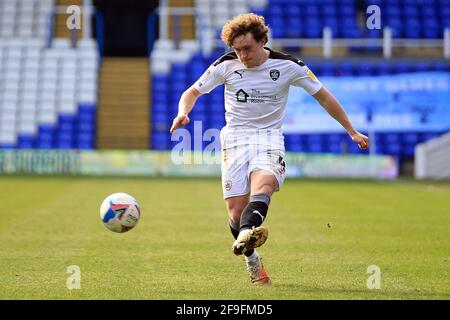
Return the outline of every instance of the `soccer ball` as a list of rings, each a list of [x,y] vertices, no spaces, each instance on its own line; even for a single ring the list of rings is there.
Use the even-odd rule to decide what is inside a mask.
[[[110,230],[114,232],[121,233],[126,232],[136,226],[140,218],[140,206],[136,199],[125,193],[115,193],[110,195],[102,202],[100,210],[100,216],[105,226]]]

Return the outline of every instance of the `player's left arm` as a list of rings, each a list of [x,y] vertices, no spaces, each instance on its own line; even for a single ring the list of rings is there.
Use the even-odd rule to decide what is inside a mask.
[[[337,99],[323,86],[318,92],[312,95],[326,111],[343,126],[353,141],[358,145],[360,149],[364,150],[368,149],[369,144],[369,140],[367,136],[355,130],[345,111]]]

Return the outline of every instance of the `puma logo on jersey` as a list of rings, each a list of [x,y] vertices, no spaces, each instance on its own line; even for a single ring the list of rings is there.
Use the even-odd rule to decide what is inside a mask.
[[[239,75],[242,80],[243,77],[243,72],[245,71],[238,72],[240,71],[235,71],[233,72]]]

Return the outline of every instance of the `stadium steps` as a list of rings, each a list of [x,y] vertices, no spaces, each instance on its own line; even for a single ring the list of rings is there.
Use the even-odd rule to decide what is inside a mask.
[[[196,39],[195,24],[196,26],[195,16],[191,15],[171,15],[169,21],[169,30],[168,34],[170,39],[174,39],[177,37],[175,33],[175,25],[179,25],[181,28],[181,33],[178,39],[189,40]],[[168,0],[168,7],[195,7],[194,0]]]
[[[63,13],[58,13],[55,15],[54,26],[54,37],[61,38],[71,38],[71,31],[67,27],[67,20],[70,16],[65,12]],[[64,6],[66,7],[72,5],[77,5],[81,7],[83,4],[83,0],[56,0],[56,6]],[[80,40],[83,36],[83,28],[82,24],[83,19],[83,15],[81,13],[80,17],[81,21],[81,29],[76,31],[78,32],[77,37]]]
[[[149,63],[147,58],[117,58],[105,57],[103,61],[100,80],[100,91],[98,115],[97,148],[102,149],[148,149],[149,133],[149,77]]]

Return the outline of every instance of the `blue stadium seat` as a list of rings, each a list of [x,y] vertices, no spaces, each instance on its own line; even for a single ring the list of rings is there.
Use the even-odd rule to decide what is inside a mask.
[[[298,18],[294,18],[293,20],[291,16],[287,21],[287,25],[285,33],[288,38],[301,38],[303,34],[302,31],[302,24],[300,19]]]
[[[35,137],[32,135],[20,135],[18,136],[17,147],[20,149],[33,149],[35,145]]]
[[[168,93],[167,93],[163,91],[154,91],[152,94],[152,98],[154,102],[161,103],[163,103],[167,101],[168,99]]]
[[[335,69],[334,64],[333,64],[329,62],[324,62],[320,64],[321,72],[320,76],[334,76],[335,74]]]
[[[299,152],[302,151],[301,140],[300,136],[299,135],[291,134],[287,134],[289,135],[285,135],[285,147],[287,151],[295,152]]]
[[[57,133],[55,141],[55,147],[58,149],[69,149],[73,148],[73,144],[74,136],[72,133],[73,132],[61,132],[61,131]]]
[[[388,6],[386,6],[383,8],[385,9],[381,12],[389,17],[394,17],[398,18],[402,15],[403,11],[402,7],[392,4]]]
[[[80,122],[79,124],[78,122],[78,132],[81,133],[88,133],[93,134],[95,131],[95,124],[93,123],[84,122]]]
[[[272,4],[270,8],[270,14],[273,16],[279,16],[279,17],[283,16],[284,10],[283,11],[283,6],[278,4]]]
[[[432,63],[432,69],[438,71],[450,71],[450,65],[449,63],[439,62],[440,61]]]
[[[325,142],[324,149],[326,152],[338,154],[341,153],[341,142],[343,139],[342,135],[338,134],[326,134],[325,137]]]
[[[384,145],[383,149],[385,154],[398,155],[402,154],[401,153],[401,141],[400,134],[394,133],[385,133],[383,139]]]
[[[321,13],[322,15],[328,17],[326,16],[331,17],[336,19],[338,14],[337,11],[336,7],[333,5],[328,5],[323,7],[322,6]]]
[[[319,11],[320,13],[319,7],[317,5],[309,4],[311,5],[306,5],[305,10],[306,11],[304,11],[307,17],[315,17],[319,16]]]
[[[58,120],[58,127],[60,131],[68,132],[72,132],[75,128],[75,123],[77,119],[74,116],[70,115],[60,115]],[[87,119],[82,119],[85,120]]]
[[[419,23],[416,24],[412,22],[412,23],[406,26],[405,28],[405,32],[404,32],[407,38],[420,38],[421,36],[421,28]]]
[[[414,132],[409,132],[411,133],[406,133],[402,135],[402,147],[401,154],[404,156],[414,156],[414,152],[416,144],[419,142],[419,134]]]
[[[436,137],[440,136],[440,133],[438,132],[424,132],[419,135],[419,141],[422,142],[428,141],[428,140],[436,138]]]
[[[168,85],[168,77],[165,75],[153,75],[152,78],[152,86],[153,92],[166,92],[170,91],[170,89]]]
[[[409,19],[414,20],[415,19],[419,16],[419,10],[417,5],[408,5],[403,7],[403,15],[408,18],[408,20],[405,21],[407,22]]]
[[[272,27],[272,34],[274,38],[284,38],[286,33],[285,25],[284,22],[283,18],[273,17],[269,20],[269,23]]]
[[[40,125],[38,129],[38,133],[37,140],[36,144],[38,148],[45,149],[50,149],[53,147],[54,127],[50,125]]]
[[[356,27],[350,27],[341,25],[340,27],[339,25],[338,36],[338,37],[347,38],[359,38],[363,37],[363,35],[361,31],[355,26]]]
[[[406,73],[411,71],[411,67],[409,63],[407,62],[396,62],[398,63],[394,64],[394,68],[395,73]]]
[[[152,110],[152,112],[158,113],[166,112],[167,108],[167,104],[165,102],[155,101],[154,101],[151,108]]]
[[[316,153],[323,152],[322,139],[322,135],[318,134],[310,134],[306,135],[306,144],[305,146],[307,151]]]
[[[392,73],[392,68],[390,64],[386,62],[380,62],[374,66],[373,73],[376,75],[386,75]]]
[[[16,146],[13,144],[0,144],[0,150],[12,150],[16,149]]]
[[[415,72],[422,72],[430,70],[431,68],[430,64],[426,62],[418,62],[413,65],[413,67]]]
[[[338,8],[339,15],[338,13],[335,15],[344,16],[349,16],[347,17],[355,16],[356,14],[356,10],[354,6],[354,4],[350,5],[340,5],[336,8]]]
[[[433,19],[431,20],[436,20],[437,16],[437,14],[436,10],[434,6],[430,6],[426,5],[428,6],[423,6],[421,10],[424,18],[424,20]]]
[[[366,64],[358,64],[356,67],[356,75],[361,76],[369,76],[374,74],[376,72],[373,70],[373,66],[370,64],[364,63]]]
[[[76,122],[84,122],[95,123],[96,121],[96,114],[94,113],[79,113],[74,122],[74,126]]]
[[[342,76],[350,76],[354,75],[354,67],[353,63],[349,62],[343,62],[337,66],[337,75]]]

